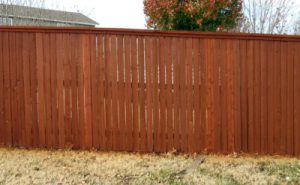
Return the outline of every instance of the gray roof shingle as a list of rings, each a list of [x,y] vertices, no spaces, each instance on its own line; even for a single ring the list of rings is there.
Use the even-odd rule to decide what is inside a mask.
[[[64,11],[54,10],[39,8],[25,6],[15,5],[0,4],[0,15],[8,15],[21,18],[23,17],[35,19],[40,19],[56,21],[74,23],[78,23],[94,25],[98,25],[99,24],[95,21],[86,16],[81,13],[73,12],[68,12]]]

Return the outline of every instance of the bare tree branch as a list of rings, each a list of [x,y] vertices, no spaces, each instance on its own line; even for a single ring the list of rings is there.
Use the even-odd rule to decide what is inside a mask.
[[[292,33],[294,32],[295,18],[294,14],[298,11],[295,7],[295,2],[292,0],[244,0],[243,9],[244,17],[240,21],[237,27],[234,31],[242,32],[255,33],[283,34]]]

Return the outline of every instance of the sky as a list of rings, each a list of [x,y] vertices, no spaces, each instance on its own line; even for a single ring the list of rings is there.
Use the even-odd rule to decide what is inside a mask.
[[[99,27],[104,27],[125,28],[135,28],[142,29],[146,28],[145,23],[146,25],[145,16],[143,10],[143,0],[59,0],[61,1],[55,0],[46,0],[45,2],[47,7],[49,7],[57,9],[61,9],[69,11],[79,11],[87,15],[94,20],[99,23]]]

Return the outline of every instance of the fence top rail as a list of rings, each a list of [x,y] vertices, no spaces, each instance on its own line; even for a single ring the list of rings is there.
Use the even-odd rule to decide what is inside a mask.
[[[91,33],[98,34],[111,34],[126,35],[149,36],[174,37],[188,37],[197,38],[220,39],[229,39],[252,40],[267,40],[274,41],[272,40],[283,41],[295,41],[300,42],[300,36],[294,35],[261,34],[245,33],[238,33],[216,32],[205,32],[183,31],[169,31],[153,30],[137,29],[115,28],[94,28],[72,27],[54,27],[38,26],[40,27],[34,26],[0,26],[0,32],[22,32],[45,33],[64,33],[87,34]]]

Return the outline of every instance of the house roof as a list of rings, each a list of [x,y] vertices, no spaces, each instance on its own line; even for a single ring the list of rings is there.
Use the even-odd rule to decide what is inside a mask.
[[[83,13],[75,12],[68,12],[64,11],[54,10],[39,8],[25,6],[15,5],[0,4],[0,16],[5,16],[21,18],[27,19],[31,19],[56,22],[69,23],[87,25],[93,25],[91,26],[98,25],[98,23],[97,22],[82,14]]]

